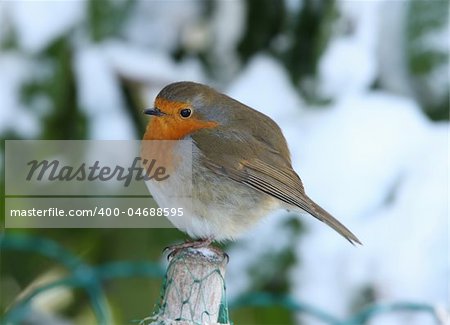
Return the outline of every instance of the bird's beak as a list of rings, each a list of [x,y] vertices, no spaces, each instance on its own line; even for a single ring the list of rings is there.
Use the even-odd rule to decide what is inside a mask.
[[[144,108],[143,113],[147,115],[158,116],[162,116],[166,114],[157,108],[148,108],[150,109],[145,109]]]

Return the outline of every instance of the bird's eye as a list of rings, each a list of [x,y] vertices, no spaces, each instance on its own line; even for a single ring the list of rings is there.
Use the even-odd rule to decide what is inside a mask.
[[[186,108],[181,110],[180,109],[180,113],[181,117],[186,118],[190,117],[192,113],[192,110],[188,108]]]

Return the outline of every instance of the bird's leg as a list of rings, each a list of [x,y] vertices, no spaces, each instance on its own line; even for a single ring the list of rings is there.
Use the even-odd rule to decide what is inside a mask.
[[[173,256],[181,250],[183,249],[190,248],[198,248],[207,247],[212,243],[213,239],[212,237],[208,237],[206,238],[200,239],[192,241],[187,241],[183,242],[185,243],[172,245],[164,248],[163,252],[169,252],[168,257],[168,259]]]

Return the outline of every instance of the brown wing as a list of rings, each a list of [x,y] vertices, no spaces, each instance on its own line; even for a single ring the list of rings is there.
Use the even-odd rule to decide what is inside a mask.
[[[259,141],[253,137],[251,142],[243,139],[249,139],[251,135],[235,137],[229,133],[221,137],[219,133],[205,135],[200,132],[192,137],[203,154],[203,163],[214,172],[225,176],[263,192],[293,206],[300,208],[331,227],[352,243],[360,243],[357,237],[336,219],[309,198],[305,193],[301,180],[292,168],[288,157],[284,157],[274,148],[267,149],[268,143]],[[283,138],[283,144],[287,147]]]

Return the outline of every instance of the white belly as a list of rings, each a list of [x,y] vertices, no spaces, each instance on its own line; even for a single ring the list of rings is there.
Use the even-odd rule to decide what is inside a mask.
[[[193,238],[212,238],[219,241],[234,238],[253,225],[265,215],[279,207],[278,201],[247,186],[225,178],[220,179],[208,169],[199,165],[199,153],[196,147],[182,143],[177,149],[177,155],[180,160],[175,170],[169,173],[169,178],[163,181],[146,181],[146,185],[160,208],[181,208],[184,215],[167,216],[174,226],[183,231]],[[192,162],[196,168],[192,169]]]
[[[195,217],[192,204],[192,152],[191,145],[185,141],[180,141],[180,145],[176,145],[177,159],[177,167],[174,171],[169,171],[169,176],[166,180],[160,181],[150,180],[145,182],[147,187],[160,208],[172,208],[181,209],[183,214],[169,215],[168,218],[172,223],[176,227],[183,231],[187,232],[190,236],[195,236],[192,232],[192,224]]]

